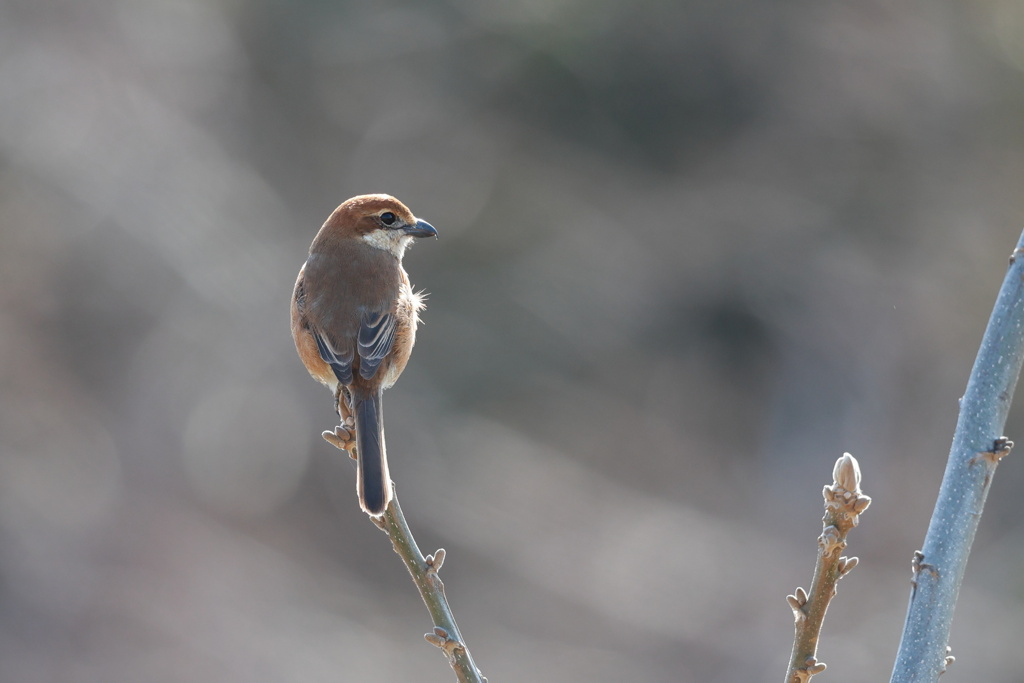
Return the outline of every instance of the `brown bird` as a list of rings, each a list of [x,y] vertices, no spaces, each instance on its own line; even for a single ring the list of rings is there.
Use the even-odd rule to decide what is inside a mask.
[[[408,362],[414,344],[419,311],[424,307],[421,294],[413,292],[401,260],[414,237],[438,236],[434,226],[416,218],[404,204],[387,194],[355,196],[337,207],[317,233],[296,282],[291,303],[291,330],[299,356],[311,375],[333,391],[341,424],[334,432],[324,432],[325,438],[339,447],[357,451],[358,470],[357,489],[361,508],[370,515],[382,515],[392,497],[381,413],[382,392],[393,385]]]

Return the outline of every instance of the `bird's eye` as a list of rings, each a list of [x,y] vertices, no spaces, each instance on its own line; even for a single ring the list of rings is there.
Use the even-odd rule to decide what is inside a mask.
[[[380,219],[383,224],[387,226],[391,226],[396,222],[397,218],[395,214],[391,212],[385,212],[380,215]]]

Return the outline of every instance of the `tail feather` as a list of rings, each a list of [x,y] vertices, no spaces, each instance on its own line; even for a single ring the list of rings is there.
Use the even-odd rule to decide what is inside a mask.
[[[358,455],[358,494],[361,507],[368,514],[376,516],[382,514],[392,499],[391,483],[388,469],[384,437],[381,407],[381,394],[378,390],[374,395],[363,398],[353,397]]]

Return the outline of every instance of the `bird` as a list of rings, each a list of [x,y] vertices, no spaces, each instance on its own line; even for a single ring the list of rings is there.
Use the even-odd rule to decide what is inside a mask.
[[[403,255],[415,238],[437,237],[437,231],[429,222],[416,218],[402,202],[388,194],[370,194],[349,198],[331,213],[314,239],[296,280],[290,307],[292,336],[299,356],[311,376],[334,392],[335,408],[341,421],[335,431],[322,434],[328,442],[354,453],[357,463],[357,491],[361,509],[373,518],[382,515],[393,497],[383,431],[382,392],[394,384],[410,359],[425,295],[414,291],[402,263]]]

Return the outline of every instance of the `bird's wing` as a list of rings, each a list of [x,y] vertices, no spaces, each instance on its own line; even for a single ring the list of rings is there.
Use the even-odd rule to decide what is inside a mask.
[[[393,346],[397,324],[397,318],[394,313],[386,311],[363,313],[357,340],[357,348],[360,359],[359,373],[365,380],[373,377],[381,363],[391,350]],[[349,369],[351,377],[351,366]]]
[[[354,355],[351,350],[346,353],[341,353],[334,349],[327,338],[311,325],[310,329],[313,335],[321,357],[324,361],[330,365],[335,375],[341,384],[347,385],[351,384],[353,379],[352,366]]]

